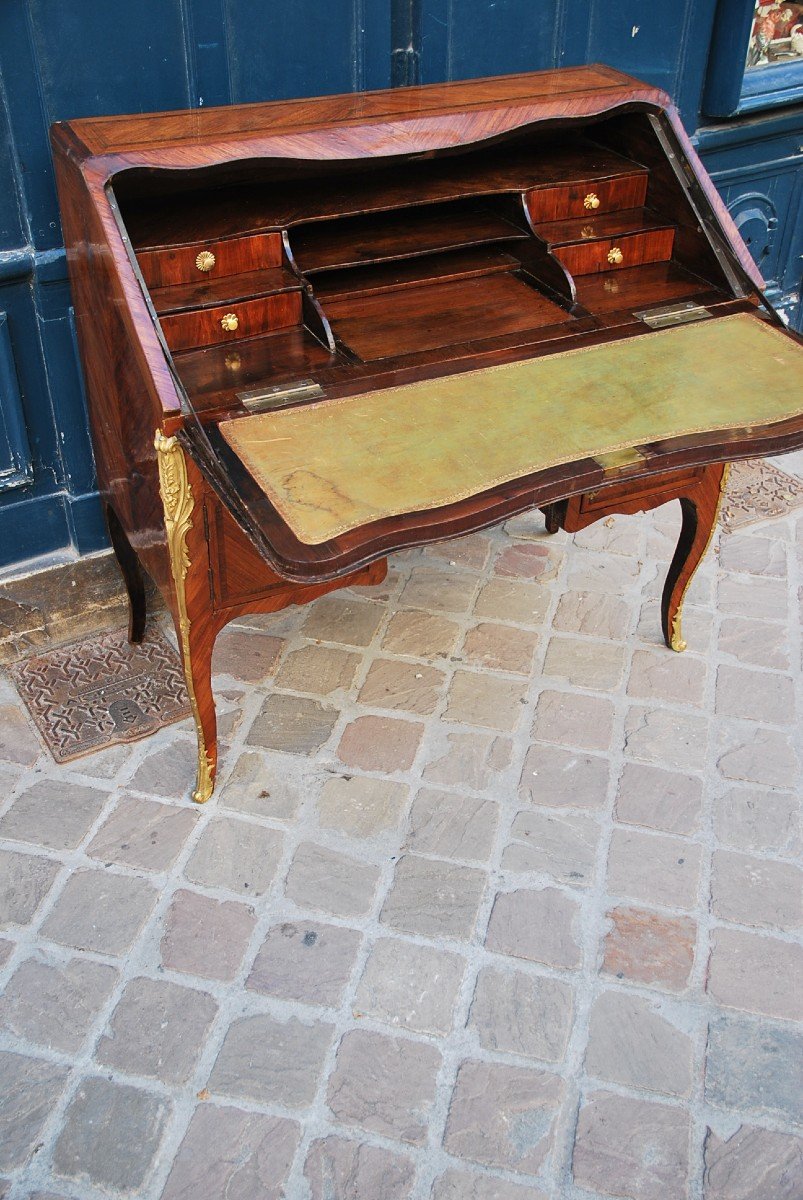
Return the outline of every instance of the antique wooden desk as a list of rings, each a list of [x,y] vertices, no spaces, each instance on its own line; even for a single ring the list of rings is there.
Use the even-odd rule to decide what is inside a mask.
[[[684,522],[663,595],[662,628],[668,646],[681,650],[681,600],[712,533],[728,461],[803,446],[801,346],[764,302],[760,277],[665,95],[603,65],[445,85],[210,110],[77,120],[53,126],[52,139],[100,488],[131,604],[131,639],[142,638],[145,614],[141,567],[156,580],[175,618],[198,735],[197,801],[209,798],[218,759],[210,667],[214,637],[232,617],[309,601],[338,586],[381,581],[388,551],[480,529],[534,505],[544,509],[548,530],[577,530],[610,513],[633,513],[679,498]]]

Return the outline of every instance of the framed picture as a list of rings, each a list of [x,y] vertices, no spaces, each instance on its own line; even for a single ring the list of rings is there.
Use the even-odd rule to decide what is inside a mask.
[[[788,3],[764,0],[720,0],[716,13],[702,110],[709,116],[725,117],[797,102],[803,99],[803,2],[792,0]]]

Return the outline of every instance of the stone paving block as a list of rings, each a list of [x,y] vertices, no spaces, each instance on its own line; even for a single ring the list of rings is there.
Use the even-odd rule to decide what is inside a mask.
[[[80,1049],[94,1019],[114,987],[118,974],[111,966],[74,958],[64,962],[30,958],[19,966],[0,997],[0,1026],[7,1034],[65,1053],[75,1053]]]
[[[422,664],[414,664],[392,659],[376,659],[370,666],[366,679],[358,695],[358,702],[368,706],[408,712],[418,715],[429,715],[435,711],[446,676],[435,668]]]
[[[543,691],[539,697],[536,708],[533,735],[536,739],[551,743],[574,746],[584,750],[607,750],[611,740],[614,707],[608,699],[551,691]]]
[[[161,943],[161,961],[167,969],[211,979],[232,980],[238,971],[256,922],[254,910],[250,906],[233,901],[219,901],[186,889],[175,892],[165,920]]]
[[[558,677],[576,686],[598,691],[610,691],[617,688],[623,677],[625,665],[625,649],[614,643],[602,641],[596,642],[562,636],[553,637],[549,643],[543,669],[544,675]]]
[[[434,1182],[430,1200],[547,1200],[545,1193],[536,1188],[511,1182],[498,1176],[480,1175],[464,1170],[449,1169]]]
[[[359,931],[312,921],[284,922],[269,929],[257,955],[246,985],[249,989],[287,1000],[334,1006],[338,1005],[353,968],[362,938]]]
[[[354,838],[371,838],[397,830],[409,800],[409,789],[403,784],[366,776],[339,776],[326,779],[317,801],[318,820],[321,827],[335,829]]]
[[[713,999],[726,1006],[773,1017],[797,1020],[803,1019],[803,945],[727,928],[716,928],[712,931],[707,990]]]
[[[376,601],[342,596],[327,596],[318,599],[305,610],[307,614],[302,626],[302,632],[307,638],[358,647],[368,646],[378,629],[385,614],[385,607]]]
[[[98,1062],[128,1074],[148,1076],[170,1083],[183,1083],[189,1078],[217,1010],[217,1003],[207,994],[166,981],[137,978],[128,983],[97,1046],[95,1057]]]
[[[339,759],[347,766],[370,771],[389,773],[408,770],[414,761],[425,727],[420,723],[395,718],[374,716],[361,716],[350,722],[345,728],[337,751]]]
[[[609,517],[602,521],[589,526],[573,535],[573,545],[586,549],[598,550],[629,556],[638,556],[642,530],[642,521],[631,516],[619,515]]]
[[[0,1107],[0,1170],[12,1170],[25,1164],[35,1149],[39,1132],[62,1092],[69,1073],[68,1067],[18,1054],[0,1051],[0,1093],[2,1100]]]
[[[522,714],[522,708],[526,695],[526,686],[523,680],[510,680],[502,677],[457,670],[454,675],[449,689],[447,706],[443,716],[444,720],[480,726],[504,732],[512,732],[517,726]]]
[[[706,761],[708,737],[708,721],[702,716],[658,708],[651,708],[635,705],[628,710],[625,726],[625,753],[634,759],[654,763],[678,770],[702,770]]]
[[[295,754],[312,755],[327,741],[331,734],[338,717],[337,709],[316,700],[276,693],[268,696],[252,725],[247,738],[248,744]]]
[[[719,841],[736,849],[790,856],[799,855],[803,849],[801,838],[801,801],[794,796],[752,787],[731,787],[714,801],[713,819],[714,831]]]
[[[275,678],[275,686],[326,697],[336,691],[350,688],[360,663],[360,655],[336,647],[317,645],[308,645],[292,651],[286,657]]]
[[[795,717],[794,688],[792,679],[785,675],[724,664],[718,667],[715,709],[718,715],[781,725],[793,724]]]
[[[562,1062],[570,1035],[574,1011],[573,990],[567,983],[522,971],[484,967],[479,974],[471,1007],[468,1026],[476,1031],[480,1044],[487,1050],[507,1052],[550,1062]]]
[[[445,1150],[459,1158],[531,1175],[537,1174],[551,1150],[554,1123],[564,1092],[563,1081],[556,1075],[540,1070],[487,1062],[467,1061],[460,1066],[450,1105],[444,1140]]]
[[[599,590],[615,595],[620,595],[633,585],[638,578],[640,570],[640,564],[636,558],[628,556],[615,557],[603,552],[578,550],[571,556],[569,569],[566,580],[570,589],[579,590]]]
[[[36,855],[0,850],[0,928],[6,928],[11,924],[24,925],[31,920],[50,889],[60,869],[60,864]]]
[[[417,794],[412,807],[405,841],[408,848],[416,853],[437,855],[441,857],[485,861],[492,850],[498,820],[499,806],[492,801],[425,788]]]
[[[431,937],[470,938],[475,928],[479,906],[486,884],[485,872],[474,868],[406,854],[398,861],[392,887],[382,908],[380,919],[383,923],[405,931]]]
[[[686,654],[667,654],[664,647],[658,650],[638,649],[634,652],[627,687],[628,695],[649,700],[665,700],[673,703],[701,705],[703,701],[707,667],[706,661]]]
[[[589,1035],[585,1061],[588,1073],[604,1081],[679,1097],[688,1096],[691,1090],[693,1048],[691,1038],[664,1015],[659,1005],[640,996],[607,990],[596,998],[591,1009]]]
[[[160,1144],[169,1113],[169,1104],[161,1097],[140,1089],[99,1078],[88,1078],[83,1080],[68,1106],[63,1127],[52,1155],[55,1173],[102,1189],[136,1192],[145,1182]]]
[[[347,855],[310,842],[304,842],[298,846],[289,870],[285,886],[285,894],[301,906],[319,909],[343,917],[356,916],[367,912],[373,901],[379,878],[378,868]]]
[[[790,668],[789,635],[786,625],[740,617],[733,616],[723,618],[720,623],[718,644],[720,652],[738,659],[743,664],[784,671]]]
[[[705,1164],[704,1185],[705,1200],[795,1200],[803,1194],[803,1139],[794,1136],[748,1125],[742,1125],[728,1137],[720,1137],[712,1128],[707,1130],[704,1153]]]
[[[391,617],[382,641],[382,649],[390,653],[432,660],[449,656],[454,652],[460,633],[460,626],[448,618],[438,614],[416,611],[398,611]]]
[[[338,1049],[336,1064],[327,1089],[327,1103],[337,1121],[349,1126],[355,1126],[412,1144],[424,1145],[435,1097],[436,1077],[441,1064],[441,1054],[431,1045],[406,1039],[390,1037],[359,1029],[345,1033]]]
[[[249,899],[255,899],[265,893],[275,876],[283,845],[282,834],[275,830],[234,818],[214,815],[203,831],[184,869],[184,874],[188,880],[210,888],[224,888],[241,893]]]
[[[423,547],[423,553],[425,557],[433,557],[447,561],[452,566],[458,565],[481,571],[487,562],[492,544],[492,538],[480,533],[475,533],[444,542],[434,543]]]
[[[81,869],[72,874],[42,926],[44,936],[67,946],[110,955],[122,955],[130,948],[154,906],[159,893],[144,879],[103,871]]]
[[[600,837],[600,826],[594,818],[585,814],[537,810],[519,813],[514,820],[511,831],[511,841],[505,849],[501,866],[506,870],[547,874],[564,883],[578,887],[589,886],[593,880],[597,848]]]
[[[238,758],[231,774],[221,790],[218,802],[221,807],[260,817],[278,820],[292,820],[316,775],[315,769],[303,760],[293,763],[284,756],[281,765],[277,760],[279,756],[265,755],[255,750],[245,750]]]
[[[545,582],[555,576],[561,561],[561,552],[546,545],[529,543],[514,543],[504,546],[494,561],[493,570],[496,575],[509,578],[517,578]]]
[[[697,607],[687,598],[683,605],[682,622],[682,632],[692,654],[697,655],[709,655],[713,643],[713,612],[709,609]],[[653,647],[665,655],[667,651],[661,630],[661,600],[657,597],[650,599],[646,599],[642,605],[636,629],[636,640]]]
[[[573,1159],[573,1177],[577,1185],[615,1196],[636,1197],[640,1200],[687,1200],[689,1119],[683,1110],[665,1105],[597,1091],[588,1097],[580,1110]]]
[[[717,597],[717,609],[723,615],[733,614],[739,617],[749,613],[750,617],[786,621],[788,617],[787,587],[784,580],[768,578],[753,578],[733,574],[720,576]]]
[[[149,754],[143,759],[128,785],[131,789],[169,798],[177,798],[188,796],[194,779],[197,766],[197,750],[195,741],[188,738],[174,738],[168,745]]]
[[[469,609],[477,588],[477,578],[473,575],[460,573],[434,567],[423,566],[414,568],[401,594],[400,601],[401,606],[429,611],[452,613],[466,613]]]
[[[124,795],[87,847],[87,854],[106,863],[115,863],[155,871],[164,871],[173,863],[181,851],[199,816],[197,811]]]
[[[718,770],[725,780],[737,780],[771,787],[796,789],[801,781],[799,760],[788,735],[778,730],[758,728],[751,724],[735,722],[722,728],[719,743]]]
[[[567,806],[594,809],[602,808],[606,800],[609,777],[609,763],[603,757],[535,743],[531,745],[524,764],[518,793],[520,800],[537,805],[558,807]]]
[[[787,1124],[791,1122],[803,1123],[803,1090],[800,1086],[800,1064],[803,1059],[803,1035],[796,1026],[789,1024],[773,1024],[739,1016],[723,1015],[713,1019],[709,1026],[706,1066],[705,1097],[708,1103],[728,1109],[745,1110],[775,1118]]]
[[[623,640],[627,633],[631,615],[630,608],[625,600],[617,596],[608,596],[597,592],[569,590],[561,594],[552,624],[554,628],[562,632],[579,633],[613,642]]]
[[[537,584],[502,578],[496,578],[491,580],[482,587],[474,606],[474,613],[476,617],[509,621],[528,626],[540,626],[544,620],[549,607],[550,597],[548,590]]]
[[[172,1167],[161,1200],[198,1200],[205,1196],[235,1200],[281,1200],[286,1195],[284,1188],[300,1135],[298,1122],[286,1118],[246,1112],[235,1107],[202,1104],[196,1109]]]
[[[314,1098],[325,1057],[333,1040],[334,1026],[321,1022],[307,1024],[293,1017],[284,1022],[266,1013],[235,1019],[227,1033],[207,1084],[211,1092],[247,1099],[259,1104],[281,1104],[293,1109],[308,1106]]]
[[[720,919],[747,925],[773,928],[791,932],[803,926],[803,872],[792,863],[783,863],[725,850],[718,850],[713,857],[713,871],[711,889],[713,911]]]
[[[781,541],[753,535],[749,536],[730,535],[722,538],[720,546],[720,565],[723,570],[747,573],[753,575],[780,577],[786,577],[786,554],[784,545]]]
[[[442,1036],[451,1031],[455,1004],[465,969],[465,961],[460,955],[432,947],[416,945],[396,938],[381,938],[372,949],[354,999],[355,1014],[370,1016],[391,1026]]]
[[[304,1174],[310,1189],[310,1200],[370,1200],[409,1200],[415,1180],[415,1163],[407,1156],[337,1136],[331,1135],[312,1142],[304,1167]]]
[[[85,787],[65,781],[42,780],[18,795],[0,821],[0,837],[26,842],[57,850],[73,849],[77,847],[99,815],[108,798],[108,793],[95,788]]]
[[[17,705],[4,704],[0,706],[0,759],[25,766],[32,766],[42,753],[42,748],[27,719]]]
[[[509,764],[511,742],[507,739],[479,732],[463,733],[449,730],[444,726],[439,731],[439,746],[445,746],[443,753],[429,762],[424,768],[423,777],[426,782],[472,788],[477,791],[485,791],[499,786],[500,775]]]
[[[671,907],[692,909],[696,906],[701,860],[701,847],[696,843],[666,835],[648,833],[633,829],[616,827],[612,834],[608,864],[608,891],[615,895],[620,895],[650,904],[654,903]]]
[[[247,631],[230,626],[220,632],[215,641],[212,664],[214,674],[225,674],[246,682],[257,683],[273,675],[284,645],[283,639],[257,631]]]
[[[491,951],[562,968],[575,968],[581,966],[582,956],[579,940],[579,903],[554,887],[538,890],[522,889],[497,895],[490,918],[486,940],[486,948]]]
[[[697,929],[696,922],[689,917],[670,917],[654,911],[634,907],[620,906],[608,912],[611,928],[604,938],[602,972],[620,979],[679,992],[687,988],[693,965]]]
[[[481,668],[525,675],[530,675],[539,639],[537,633],[490,622],[482,622],[467,632],[460,656],[466,661]]]
[[[702,782],[698,778],[645,764],[629,762],[625,764],[618,786],[615,805],[616,819],[622,822],[639,825],[673,834],[688,835],[699,831],[703,794]]]
[[[0,966],[4,966],[7,960],[9,959],[15,948],[15,944],[12,942],[4,939],[0,939]]]

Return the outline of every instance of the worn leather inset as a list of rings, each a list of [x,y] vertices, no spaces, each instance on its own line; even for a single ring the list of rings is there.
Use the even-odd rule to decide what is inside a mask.
[[[740,314],[648,333],[625,340],[346,398],[221,422],[220,431],[300,541],[312,545],[381,518],[450,504],[503,483],[556,465],[685,434],[775,423],[803,412],[803,347],[751,314]]]

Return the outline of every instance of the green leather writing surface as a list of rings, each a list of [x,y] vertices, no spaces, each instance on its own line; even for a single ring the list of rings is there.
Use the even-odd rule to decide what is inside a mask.
[[[379,518],[446,505],[506,482],[560,464],[676,436],[778,422],[803,412],[803,347],[750,314],[741,314],[648,333],[622,341],[340,399],[221,422],[220,431],[298,538],[314,545]]]

